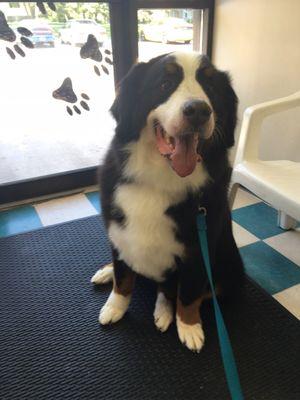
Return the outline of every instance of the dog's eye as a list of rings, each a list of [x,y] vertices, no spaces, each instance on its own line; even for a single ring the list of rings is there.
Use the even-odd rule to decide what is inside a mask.
[[[172,82],[170,80],[166,80],[162,82],[160,86],[161,90],[164,91],[169,90],[172,86]]]

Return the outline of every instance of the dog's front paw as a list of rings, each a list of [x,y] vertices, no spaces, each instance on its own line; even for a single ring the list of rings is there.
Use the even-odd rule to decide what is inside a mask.
[[[204,341],[204,333],[202,327],[200,323],[197,323],[192,325],[186,324],[182,321],[181,320],[179,316],[178,315],[176,319],[177,321],[177,329],[180,340],[187,347],[191,350],[193,351],[200,352],[201,348],[203,347]]]
[[[171,301],[170,301],[165,297],[163,293],[158,293],[154,313],[154,319],[156,327],[162,332],[166,331],[173,320],[173,307]]]
[[[104,325],[117,322],[123,317],[127,310],[130,302],[130,296],[123,296],[119,294],[112,291],[107,301],[101,310],[99,316],[99,320],[100,324]]]
[[[114,264],[110,263],[100,269],[95,273],[91,279],[91,282],[97,284],[105,284],[111,282],[113,279],[113,265]]]
[[[109,304],[105,304],[102,308],[100,312],[99,319],[100,324],[105,325],[117,322],[118,321],[122,318],[126,311],[126,310],[121,309]]]

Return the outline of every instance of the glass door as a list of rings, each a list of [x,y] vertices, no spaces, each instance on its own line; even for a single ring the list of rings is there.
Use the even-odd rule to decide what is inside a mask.
[[[210,55],[214,0],[108,0],[96,2],[0,2],[0,99],[1,119],[0,142],[0,205],[12,202],[80,188],[97,183],[96,171],[114,134],[114,122],[108,111],[115,96],[115,87],[137,59],[146,61],[157,55],[179,49],[194,50]]]
[[[0,57],[1,63],[0,84],[1,90],[0,97],[1,119],[0,150],[1,167],[0,185],[94,166],[100,162],[113,134],[114,124],[108,111],[115,94],[109,8],[108,3],[49,3],[5,2],[0,4]]]

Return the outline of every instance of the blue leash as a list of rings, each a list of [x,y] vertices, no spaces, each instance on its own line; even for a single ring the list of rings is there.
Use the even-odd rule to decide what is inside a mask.
[[[210,262],[206,230],[207,230],[206,223],[206,209],[201,207],[197,218],[197,226],[201,249],[208,278],[211,289],[213,302],[216,321],[223,364],[228,385],[232,400],[243,400],[244,398],[242,392],[237,369],[229,337],[217,299],[214,287]]]

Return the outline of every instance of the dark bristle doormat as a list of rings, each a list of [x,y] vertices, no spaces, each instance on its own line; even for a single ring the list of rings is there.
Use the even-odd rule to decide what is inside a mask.
[[[110,261],[110,253],[101,217],[92,217],[2,239],[0,245],[0,400],[19,399],[106,399],[156,399],[160,400],[181,399],[228,400],[229,396],[221,360],[212,307],[208,302],[202,312],[206,343],[200,354],[195,354],[184,348],[179,341],[174,324],[167,332],[162,334],[155,329],[152,316],[155,298],[155,286],[150,282],[139,278],[129,311],[121,321],[112,326],[102,327],[97,322],[99,310],[106,300],[110,287],[94,287],[89,281],[94,272],[102,265]],[[226,305],[222,307],[236,357],[242,385],[246,400],[300,400],[300,323],[269,296],[248,280],[243,299],[236,304]]]

